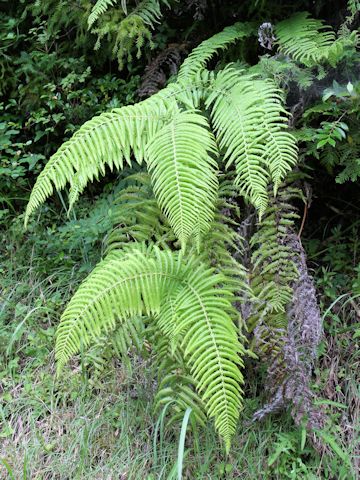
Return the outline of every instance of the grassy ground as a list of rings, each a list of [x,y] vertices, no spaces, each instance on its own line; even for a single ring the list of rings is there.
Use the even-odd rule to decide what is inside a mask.
[[[98,228],[89,241],[74,243],[72,232],[77,230],[76,221],[69,230],[60,230],[56,225],[32,227],[31,233],[23,234],[20,219],[14,221],[2,236],[0,277],[0,479],[33,480],[135,480],[176,479],[180,425],[167,429],[153,413],[154,374],[148,361],[134,357],[131,370],[116,359],[106,366],[99,381],[94,386],[81,358],[74,361],[60,379],[55,378],[53,346],[55,331],[61,311],[82,279],[99,257],[101,230],[97,219]],[[356,342],[352,342],[353,330],[347,327],[348,309],[329,310],[334,327],[322,344],[319,368],[313,385],[324,401],[331,423],[331,436],[326,449],[317,451],[301,427],[296,427],[287,413],[271,417],[260,424],[251,423],[251,416],[264,400],[258,369],[251,370],[248,393],[230,455],[227,459],[211,426],[186,438],[182,478],[191,479],[320,479],[349,480],[359,478],[356,472],[359,461],[359,423],[360,401],[358,374],[359,358]],[[320,281],[330,283],[323,274]]]

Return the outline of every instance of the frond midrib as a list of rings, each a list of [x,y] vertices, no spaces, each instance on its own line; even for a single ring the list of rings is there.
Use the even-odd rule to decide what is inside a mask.
[[[194,288],[188,282],[184,282],[189,289],[197,299],[200,306],[204,314],[206,321],[207,326],[211,336],[212,342],[214,346],[216,352],[216,356],[217,364],[221,373],[221,380],[222,390],[224,398],[228,398],[227,397],[224,381],[224,374],[222,366],[221,359],[217,345],[214,333],[210,322],[208,316],[206,308],[201,298]],[[230,418],[228,409],[227,402],[225,402],[226,410],[226,415],[228,419]]]

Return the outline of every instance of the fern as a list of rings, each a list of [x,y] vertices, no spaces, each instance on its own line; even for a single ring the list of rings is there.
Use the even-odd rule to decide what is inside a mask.
[[[294,138],[285,131],[284,118],[280,115],[284,112],[278,92],[272,82],[264,82],[245,77],[242,81],[238,82],[236,71],[225,69],[217,75],[213,88],[213,92],[207,99],[207,106],[212,105],[212,116],[215,130],[219,135],[220,148],[224,149],[228,167],[235,162],[237,175],[235,181],[240,188],[241,193],[246,197],[263,213],[266,208],[268,199],[267,186],[271,177],[275,184],[275,190],[290,168],[296,163],[297,153]]]
[[[90,29],[93,25],[99,18],[101,16],[111,7],[113,7],[117,2],[117,0],[97,0],[97,1],[93,7],[90,14],[88,18],[88,25]],[[126,13],[126,3],[122,2],[122,7],[125,13]]]
[[[160,205],[168,217],[173,228],[184,246],[188,238],[192,235],[199,239],[209,227],[216,197],[215,163],[206,151],[216,156],[216,150],[205,118],[194,112],[181,111],[200,103],[202,95],[210,112],[215,134],[229,166],[235,161],[237,174],[235,181],[243,195],[251,201],[262,213],[266,209],[268,196],[267,186],[271,178],[277,186],[296,160],[296,149],[293,137],[285,131],[282,102],[275,88],[271,83],[242,76],[238,71],[227,68],[215,76],[203,75],[199,80],[203,82],[199,88],[192,82],[173,84],[166,89],[136,105],[113,110],[89,121],[67,142],[52,157],[39,177],[32,192],[26,212],[26,223],[31,213],[53,192],[53,185],[58,190],[65,187],[67,182],[72,183],[71,201],[72,205],[87,183],[105,172],[105,167],[122,169],[125,163],[131,165],[131,151],[139,164],[145,157],[152,176],[154,190]],[[175,158],[174,154],[178,141],[182,144],[182,157]],[[184,196],[191,194],[180,207],[174,204],[176,198]],[[195,204],[193,200],[203,195],[204,203]],[[169,184],[166,180],[171,173],[172,179]],[[179,158],[182,165],[180,173]],[[199,156],[200,162],[194,161]]]
[[[219,52],[227,48],[235,42],[254,34],[254,26],[249,23],[244,23],[238,22],[231,26],[225,28],[223,31],[204,41],[192,51],[181,67],[179,73],[179,80],[188,80],[195,77],[198,72],[206,67],[207,62],[215,55]]]
[[[154,408],[155,412],[160,412],[166,405],[170,403],[172,415],[169,417],[168,425],[180,421],[189,405],[192,409],[192,417],[195,417],[196,423],[201,426],[205,425],[207,419],[204,406],[199,396],[196,392],[196,385],[184,360],[184,356],[183,352],[177,344],[174,348],[173,342],[160,333],[156,323],[149,329],[150,337],[150,341],[156,352],[156,360],[155,366],[157,373],[159,383],[156,395],[154,401]]]
[[[160,5],[161,1],[168,6],[167,0],[143,0],[128,16],[138,15],[144,22],[146,24],[154,28],[154,24],[158,21],[161,16]],[[88,18],[88,25],[90,29],[108,9],[118,3],[118,0],[97,0],[96,4],[93,7],[91,13]],[[121,7],[126,16],[128,15],[127,6],[126,0],[121,0]]]
[[[143,317],[135,317],[130,319],[126,319],[122,324],[117,326],[112,330],[96,339],[89,349],[84,353],[83,363],[89,375],[89,384],[97,388],[101,388],[101,381],[108,365],[114,356],[121,358],[122,363],[126,364],[129,370],[131,370],[131,362],[129,361],[128,354],[130,350],[134,350],[140,353],[144,354],[145,323]]]
[[[216,153],[216,144],[208,128],[208,124],[205,118],[198,114],[190,112],[183,112],[173,118],[171,123],[163,127],[153,138],[147,148],[148,167],[152,177],[154,188],[154,192],[160,206],[166,215],[177,237],[184,246],[191,235],[195,233],[198,242],[207,231],[213,216],[214,206],[217,194],[216,162],[209,156]]]
[[[147,40],[150,48],[153,48],[152,36],[151,32],[162,16],[160,7],[162,2],[168,6],[167,0],[143,0],[128,15],[126,1],[122,0],[122,8],[121,12],[115,11],[113,15],[108,18],[103,18],[109,7],[113,6],[117,0],[99,0],[94,6],[88,20],[88,25],[90,29],[95,23],[100,21],[100,25],[96,28],[91,29],[92,33],[97,34],[97,41],[95,45],[95,50],[99,49],[102,41],[104,37],[108,37],[113,40],[113,55],[117,57],[120,70],[124,65],[124,58],[127,57],[127,61],[131,63],[132,57],[132,51],[135,46],[137,50],[137,57],[140,58],[143,46]]]
[[[73,183],[75,189],[83,189],[87,182],[97,178],[100,174],[104,175],[106,165],[112,170],[113,168],[122,169],[125,163],[131,166],[131,153],[133,153],[138,163],[142,163],[145,153],[145,147],[149,137],[153,135],[160,126],[162,118],[171,114],[171,98],[166,105],[161,101],[154,104],[151,98],[137,105],[115,109],[111,112],[102,114],[85,123],[74,135],[69,141],[65,142],[62,146],[51,158],[37,180],[27,207],[25,225],[31,213],[52,194],[54,186],[58,190],[64,188],[67,183]],[[78,181],[74,180],[76,172],[80,172]]]
[[[252,271],[251,288],[257,300],[256,313],[248,322],[251,330],[255,325],[259,326],[265,318],[269,326],[276,328],[284,327],[283,315],[292,297],[292,284],[296,279],[298,274],[291,249],[287,244],[286,239],[294,228],[294,222],[298,217],[289,201],[299,196],[298,190],[289,187],[279,192],[278,196],[272,200],[257,231],[251,238],[251,246],[253,250],[251,261],[252,265]]]
[[[112,217],[113,229],[108,236],[106,242],[107,245],[106,250],[107,253],[114,249],[121,249],[129,242],[143,242],[150,239],[156,244],[163,247],[169,244],[173,244],[176,240],[167,220],[160,209],[154,195],[149,174],[142,172],[128,176],[126,179],[128,185],[119,192],[114,201]]]
[[[176,310],[175,327],[171,333],[163,332],[171,338],[181,332],[180,348],[184,350],[184,359],[189,368],[208,415],[215,418],[215,425],[228,448],[235,429],[239,411],[242,377],[240,371],[242,347],[238,340],[235,328],[232,321],[235,312],[231,304],[232,297],[231,288],[227,290],[225,278],[214,274],[210,269],[193,258],[184,263],[181,254],[164,251],[140,248],[136,246],[124,252],[112,251],[104,261],[100,263],[81,286],[68,305],[63,315],[57,332],[56,347],[56,356],[59,372],[73,354],[88,346],[92,339],[96,339],[115,327],[116,323],[140,315],[160,317],[169,300],[173,302]]]
[[[343,35],[336,39],[335,33],[328,26],[324,25],[322,21],[310,18],[308,12],[302,12],[296,14],[292,17],[277,24],[275,30],[280,51],[309,67],[315,66],[324,61],[328,61],[334,67],[342,56],[345,47],[357,45],[358,39],[358,33],[355,31],[348,35]]]

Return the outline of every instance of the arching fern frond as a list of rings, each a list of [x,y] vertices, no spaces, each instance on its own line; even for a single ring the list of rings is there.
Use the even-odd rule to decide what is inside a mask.
[[[173,301],[176,308],[176,328],[168,337],[177,336],[177,332],[183,332],[181,339],[180,348],[184,353],[184,361],[189,368],[208,415],[215,418],[215,426],[224,440],[228,450],[239,413],[242,377],[240,370],[242,349],[233,321],[233,316],[237,314],[231,304],[233,297],[232,290],[227,288],[226,279],[220,275],[214,275],[213,271],[193,257],[184,262],[182,255],[177,252],[143,249],[135,246],[122,253],[114,251],[96,267],[71,300],[63,315],[57,332],[56,349],[56,357],[59,371],[71,356],[110,329],[127,318],[140,315],[159,315],[169,299]]]
[[[50,159],[39,176],[30,197],[25,216],[25,226],[30,215],[52,194],[54,189],[59,190],[63,189],[67,183],[73,183],[75,190],[81,191],[88,182],[105,174],[105,167],[114,168],[121,170],[125,163],[131,165],[131,153],[140,164],[144,157],[146,144],[159,128],[167,117],[171,117],[175,104],[173,98],[169,98],[165,104],[163,99],[155,99],[151,97],[136,105],[119,108],[95,117],[86,123],[75,133],[71,139],[64,143]],[[77,198],[77,192],[74,192],[73,203]]]
[[[136,8],[131,14],[135,15],[135,14],[139,16],[143,20],[145,24],[153,28],[162,16],[160,8],[162,2],[169,7],[168,0],[143,0]]]
[[[26,211],[25,225],[31,213],[55,190],[59,190],[70,182],[70,209],[89,181],[105,174],[106,168],[121,170],[126,162],[130,165],[133,155],[139,164],[146,158],[158,204],[166,215],[173,230],[184,248],[190,236],[195,238],[199,247],[200,239],[209,229],[217,194],[216,163],[217,150],[211,128],[224,155],[227,167],[235,164],[236,172],[235,181],[240,193],[262,213],[266,209],[268,198],[268,185],[272,180],[275,190],[296,161],[297,151],[293,137],[286,131],[286,117],[282,98],[272,81],[259,80],[254,76],[245,75],[244,71],[229,66],[219,72],[210,72],[202,67],[202,62],[197,73],[190,78],[181,78],[153,96],[135,105],[123,107],[101,115],[84,124],[51,158],[40,175],[33,189]],[[205,109],[205,115],[197,114],[197,109]],[[212,121],[207,123],[207,113]]]
[[[216,161],[210,156],[216,154],[216,145],[205,117],[197,113],[191,112],[182,112],[177,115],[154,136],[147,148],[147,164],[152,177],[154,192],[160,206],[166,215],[177,237],[184,248],[189,237],[193,235],[199,242],[201,236],[208,231],[213,215],[217,193]]]
[[[183,63],[180,69],[178,77],[181,80],[194,78],[199,71],[205,68],[208,61],[220,51],[226,49],[232,44],[254,33],[254,26],[250,23],[237,22],[233,25],[225,28],[224,30],[205,40],[198,45],[191,53]]]
[[[239,398],[242,394],[241,386],[243,378],[238,366],[243,365],[241,359],[243,348],[238,339],[238,335],[233,320],[238,314],[231,304],[232,293],[223,286],[219,291],[215,303],[213,297],[217,285],[221,284],[226,285],[226,278],[220,275],[209,275],[204,271],[200,273],[199,269],[192,269],[187,276],[183,290],[178,293],[174,300],[177,304],[178,320],[174,335],[181,337],[180,347],[184,350],[185,361],[190,365],[190,372],[196,383],[196,387],[204,403],[207,414],[215,419],[215,426],[224,440],[227,452],[230,446],[230,440],[235,431],[237,421],[239,414]]]
[[[68,305],[61,318],[57,333],[56,348],[56,358],[59,371],[71,356],[79,351],[81,346],[85,348],[95,339],[116,326],[116,322],[132,316],[157,314],[160,310],[160,304],[166,288],[170,293],[177,280],[180,263],[175,261],[170,252],[160,252],[156,263],[154,257],[146,254],[148,250],[130,248],[129,250],[113,251],[100,263],[83,283]]]
[[[208,88],[212,91],[206,100],[207,107],[211,107],[211,116],[221,149],[223,149],[228,167],[235,162],[236,174],[235,183],[240,187],[240,192],[254,204],[261,214],[265,211],[268,200],[267,186],[270,180],[274,182],[275,190],[297,161],[297,149],[294,137],[286,131],[286,112],[283,106],[283,100],[276,85],[271,80],[259,80],[252,76],[243,75],[241,71],[235,69],[230,66],[219,72]]]
[[[213,85],[213,93],[207,98],[207,104],[211,109],[211,117],[220,147],[224,152],[228,167],[235,162],[236,170],[236,183],[239,187],[241,193],[253,203],[261,212],[265,210],[268,198],[267,191],[267,186],[269,179],[269,175],[263,164],[264,147],[262,142],[265,132],[258,128],[262,123],[264,112],[263,104],[259,100],[250,81],[239,82],[230,89],[224,89],[222,81],[227,72],[219,73]]]
[[[308,12],[300,12],[288,19],[278,23],[275,27],[275,31],[279,48],[283,53],[292,57],[307,66],[313,66],[327,58],[331,47],[335,41],[335,33],[320,20],[309,18]]]
[[[276,193],[279,186],[285,178],[287,174],[297,162],[298,150],[296,143],[295,137],[287,131],[287,113],[283,106],[284,99],[280,91],[272,81],[254,81],[253,86],[257,93],[259,98],[263,102],[264,112],[262,120],[262,127],[265,131],[263,160],[267,167],[274,185],[274,192]]]

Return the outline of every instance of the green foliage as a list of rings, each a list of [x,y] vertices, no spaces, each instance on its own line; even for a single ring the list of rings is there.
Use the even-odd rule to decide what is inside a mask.
[[[100,16],[104,14],[108,9],[109,8],[113,6],[117,3],[117,0],[97,0],[91,11],[91,13],[88,18],[88,23],[89,27],[93,27],[91,26],[98,20]],[[122,3],[122,7],[126,14],[126,0],[125,0],[125,6],[123,1]]]
[[[183,126],[182,145],[191,144],[192,131],[186,123],[192,124],[189,119],[198,118],[183,112],[195,108],[203,101],[210,114],[210,120],[229,168],[235,161],[236,171],[235,184],[239,186],[241,193],[263,213],[267,203],[267,183],[273,179],[275,191],[285,175],[295,163],[297,151],[292,135],[285,131],[286,126],[282,99],[277,88],[270,81],[264,81],[249,77],[232,68],[226,68],[214,76],[207,71],[200,73],[198,82],[180,80],[153,96],[133,106],[113,110],[89,121],[52,157],[41,174],[33,190],[27,209],[26,218],[53,192],[53,188],[62,189],[69,181],[75,192],[75,200],[88,181],[105,174],[105,165],[122,169],[125,161],[129,164],[131,150],[139,164],[145,158],[152,175],[157,200],[169,219],[183,246],[191,235],[197,236],[208,229],[211,221],[210,211],[214,206],[214,187],[208,192],[209,200],[204,203],[205,213],[200,226],[190,219],[195,218],[198,212],[190,198],[175,207],[170,198],[180,198],[191,185],[191,177],[198,179],[197,166],[186,157],[179,156],[175,161],[169,162],[168,173],[175,179],[169,185],[168,192],[164,198],[164,185],[154,166],[162,158],[153,158],[160,151],[173,150],[177,140],[170,122],[179,122],[176,117],[184,119],[178,124]],[[199,194],[204,191],[206,185],[214,185],[211,174],[212,159],[206,155],[207,161],[201,167],[204,183],[198,182]],[[182,162],[187,171],[183,186],[178,163]],[[258,130],[254,133],[253,122],[258,122]],[[209,145],[208,149],[214,153],[214,147]]]
[[[0,113],[0,188],[1,192],[0,197],[3,207],[15,212],[20,204],[27,200],[29,187],[44,165],[46,157],[57,149],[65,136],[71,135],[85,119],[107,108],[116,107],[133,101],[138,79],[137,75],[127,80],[118,78],[110,73],[100,76],[89,67],[87,56],[79,53],[75,48],[69,53],[54,32],[54,39],[48,31],[49,26],[43,22],[27,31],[25,20],[5,15],[1,18],[2,52],[5,61],[1,62],[0,89],[2,95]]]
[[[310,18],[308,12],[300,12],[289,19],[278,23],[275,30],[280,51],[287,55],[291,56],[296,60],[308,66],[313,66],[327,60],[334,67],[342,57],[344,48],[347,47],[356,46],[358,39],[356,30],[349,35],[341,36],[337,39],[334,32],[321,21]]]
[[[348,181],[356,181],[360,175],[359,164],[360,145],[356,133],[359,126],[359,82],[353,83],[349,81],[345,86],[334,81],[331,87],[326,88],[323,93],[322,102],[308,109],[304,114],[303,118],[304,128],[299,137],[307,142],[307,152],[320,160],[328,172],[335,174],[336,182],[341,183]],[[316,127],[310,127],[315,121],[321,125]]]
[[[254,314],[250,319],[249,324],[250,328],[261,327],[264,323],[267,328],[280,329],[285,327],[287,323],[285,312],[288,305],[292,298],[292,285],[299,275],[294,261],[295,256],[288,244],[288,236],[294,232],[294,223],[298,216],[290,202],[299,195],[298,190],[288,186],[284,186],[277,196],[273,198],[257,230],[251,238],[250,243],[252,248],[251,267],[251,287],[258,303]],[[272,332],[273,337],[277,336]]]
[[[137,51],[136,56],[140,58],[145,43],[148,42],[150,49],[154,47],[151,31],[158,22],[161,17],[160,3],[168,4],[167,0],[144,0],[137,5],[128,15],[127,10],[126,2],[122,1],[122,11],[117,10],[107,18],[102,18],[102,20],[97,28],[92,28],[93,26],[116,1],[110,0],[98,0],[94,6],[88,19],[88,25],[92,32],[97,35],[97,41],[95,45],[95,50],[100,49],[103,38],[106,37],[113,40],[113,46],[112,53],[117,59],[121,70],[124,66],[124,58],[130,64],[132,60],[132,52],[135,46]]]
[[[154,28],[154,23],[156,23],[161,16],[160,7],[161,2],[168,4],[167,0],[143,0],[130,14],[129,16],[138,16],[142,19],[144,23]],[[118,2],[115,0],[97,0],[96,4],[93,7],[88,19],[89,28],[91,28],[96,21],[111,7]],[[126,0],[121,0],[121,7],[125,14],[128,15],[127,10],[127,4]],[[122,28],[120,24],[120,29]]]
[[[269,469],[273,474],[280,478],[286,478],[295,480],[299,478],[310,479],[316,480],[315,468],[309,469],[306,464],[305,461],[311,450],[306,444],[306,433],[305,429],[299,429],[292,432],[282,433],[277,434],[277,438],[274,444],[273,452],[270,456],[268,462]]]
[[[114,199],[112,214],[113,229],[109,234],[106,240],[107,248],[107,253],[113,249],[121,249],[129,242],[143,242],[151,238],[157,245],[164,246],[173,242],[176,240],[172,232],[166,219],[159,208],[152,190],[150,175],[141,172],[127,176],[124,184]]]
[[[205,67],[216,54],[253,32],[251,24],[237,24],[200,44],[185,61],[176,81],[144,101],[102,114],[85,123],[51,158],[37,180],[28,204],[24,222],[54,192],[70,184],[69,203],[71,209],[88,182],[106,174],[107,168],[120,171],[131,166],[133,157],[139,165],[145,164],[151,179],[137,175],[138,186],[128,186],[120,195],[120,203],[126,207],[115,220],[119,225],[109,237],[109,253],[82,285],[65,310],[57,333],[56,356],[59,371],[72,356],[95,343],[95,352],[90,354],[98,371],[104,363],[101,352],[106,350],[109,336],[131,319],[144,316],[168,339],[164,346],[153,335],[155,353],[162,355],[170,369],[161,380],[158,404],[172,400],[177,420],[190,405],[198,419],[203,423],[203,410],[211,417],[228,450],[234,433],[240,405],[242,376],[239,369],[244,349],[235,326],[238,314],[232,305],[236,299],[233,291],[244,291],[243,271],[228,251],[237,250],[237,239],[229,233],[229,222],[215,213],[219,204],[218,171],[222,165],[234,172],[234,185],[229,189],[255,206],[262,221],[250,243],[253,250],[250,288],[258,303],[247,326],[251,329],[262,326],[263,319],[272,330],[286,325],[285,311],[292,297],[291,284],[297,279],[297,274],[291,251],[286,243],[296,217],[288,200],[298,192],[288,187],[278,194],[280,185],[297,160],[297,149],[294,138],[287,130],[287,117],[283,92],[272,79],[264,77],[261,70],[255,73],[230,65],[212,72]],[[334,40],[332,36],[319,32],[319,24],[303,16],[289,22],[304,22],[298,33],[305,40],[305,31],[311,40],[300,43],[294,59],[315,58],[311,50],[315,41],[325,50]],[[123,353],[137,330],[124,329],[122,334]],[[285,30],[289,28],[285,20],[280,26],[280,48],[287,48]],[[268,207],[270,184],[276,196]],[[220,230],[226,239],[215,245]],[[128,239],[147,242],[127,245]],[[218,268],[209,268],[209,258]],[[161,248],[151,245],[153,239]]]
[[[150,141],[147,148],[147,165],[152,178],[154,193],[176,236],[183,246],[193,233],[199,245],[201,238],[208,232],[209,224],[213,218],[213,213],[218,187],[216,172],[217,164],[211,157],[217,155],[217,149],[214,139],[209,130],[209,125],[205,117],[190,111],[185,111],[175,116],[171,123],[162,128]],[[193,205],[197,206],[196,211]]]
[[[188,364],[198,392],[203,400],[208,415],[215,418],[215,426],[223,438],[228,450],[238,417],[242,376],[238,368],[242,346],[238,341],[236,331],[232,322],[233,313],[231,289],[226,283],[226,278],[215,274],[196,259],[190,258],[184,263],[181,254],[173,254],[169,251],[152,250],[143,250],[136,246],[119,252],[114,250],[96,268],[75,294],[62,316],[57,333],[56,348],[56,355],[59,371],[73,354],[88,346],[92,338],[98,338],[102,332],[114,328],[116,322],[139,315],[155,316],[159,318],[159,324],[164,324],[163,332],[170,340],[178,342],[184,350],[184,359]]]

